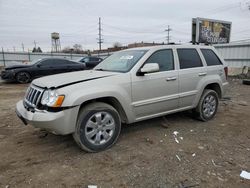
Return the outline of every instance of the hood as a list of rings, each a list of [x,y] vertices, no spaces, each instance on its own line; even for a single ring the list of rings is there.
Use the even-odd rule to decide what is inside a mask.
[[[33,66],[31,65],[11,65],[13,66],[9,66],[4,69],[7,70],[16,69],[19,68],[25,68]]]
[[[75,84],[103,78],[119,74],[121,74],[122,73],[112,72],[100,71],[88,70],[83,71],[79,71],[67,73],[53,75],[44,77],[37,79],[36,79],[31,83],[39,87],[46,88],[59,88]]]

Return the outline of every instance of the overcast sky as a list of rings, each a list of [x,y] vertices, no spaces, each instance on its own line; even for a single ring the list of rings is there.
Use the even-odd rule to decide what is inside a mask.
[[[101,0],[0,0],[0,46],[7,50],[13,51],[14,46],[17,52],[22,50],[21,44],[24,43],[25,50],[34,48],[34,39],[43,51],[50,51],[51,45],[50,32],[59,32],[62,49],[63,48],[77,43],[82,45],[83,49],[98,49],[97,39],[98,35],[98,17],[102,18],[102,32],[104,40],[103,47],[108,47],[112,46],[114,42],[119,42],[124,45],[134,42],[161,42],[166,41],[166,34],[165,30],[169,24],[172,30],[170,34],[172,42],[187,42],[191,40],[191,18],[200,17],[230,21],[232,22],[232,26],[231,41],[246,39],[250,38],[250,11],[247,6],[250,6],[250,0],[209,0],[205,1],[197,0]]]

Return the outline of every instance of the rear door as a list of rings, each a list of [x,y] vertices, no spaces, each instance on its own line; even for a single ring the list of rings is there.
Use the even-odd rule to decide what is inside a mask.
[[[172,49],[165,49],[163,50],[159,50],[155,52],[146,60],[144,64],[149,63],[158,63],[160,68],[160,72],[150,73],[146,74],[143,76],[132,75],[132,97],[133,103],[132,103],[135,113],[137,120],[149,117],[153,117],[159,115],[164,112],[176,109],[178,106],[178,72],[176,69],[174,61],[174,57]]]
[[[62,72],[67,72],[66,60],[60,59],[53,59],[52,62],[53,62],[50,67],[51,70],[53,74],[64,73]]]
[[[178,48],[177,51],[179,63],[179,69],[180,67],[179,74],[179,94],[180,98],[179,103],[180,108],[184,108],[193,106],[194,104],[194,100],[198,91],[198,84],[201,79],[207,75],[206,66],[205,68],[200,57],[200,55],[196,49],[194,48]]]
[[[85,69],[85,65],[81,63],[77,63],[72,61],[66,60],[64,60],[66,65],[67,70],[66,71],[66,72],[77,71],[84,70]]]
[[[210,75],[218,75],[220,76],[222,81],[225,82],[226,82],[226,76],[224,70],[224,66],[220,59],[218,57],[216,53],[211,49],[207,49],[203,48],[205,49],[200,49],[205,61],[207,65],[207,74]]]

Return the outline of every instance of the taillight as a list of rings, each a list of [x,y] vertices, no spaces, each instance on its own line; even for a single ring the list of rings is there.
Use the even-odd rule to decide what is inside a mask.
[[[226,76],[226,80],[228,77],[228,67],[224,67],[224,71]]]

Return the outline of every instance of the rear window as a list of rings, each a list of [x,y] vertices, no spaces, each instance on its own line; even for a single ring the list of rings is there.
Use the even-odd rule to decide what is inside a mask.
[[[203,66],[199,55],[197,51],[195,50],[197,49],[177,49],[179,60],[180,65],[180,69],[185,69],[190,68],[201,67]]]
[[[201,51],[205,59],[208,66],[221,65],[222,65],[222,63],[215,53],[210,49],[201,49]]]

